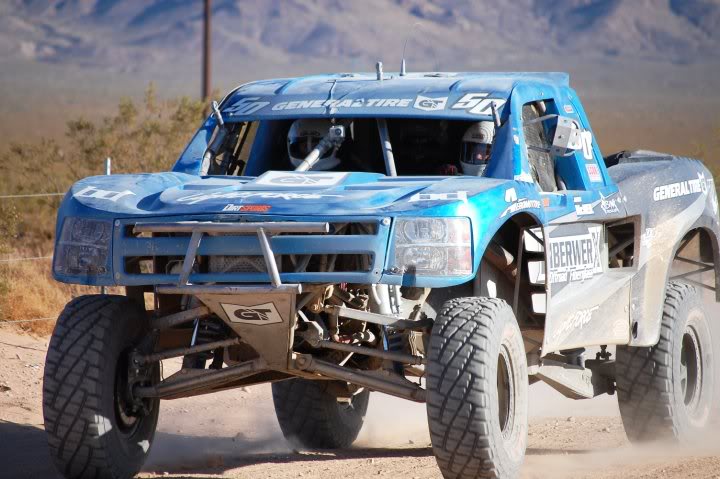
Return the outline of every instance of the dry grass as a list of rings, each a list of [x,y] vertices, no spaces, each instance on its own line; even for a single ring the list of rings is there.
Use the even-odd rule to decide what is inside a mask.
[[[41,318],[56,318],[69,300],[83,294],[97,293],[99,289],[91,287],[65,284],[57,282],[51,277],[51,260],[39,260],[5,264],[0,265],[0,325],[41,336],[49,335],[54,327],[55,319],[2,325],[6,321],[14,321]],[[13,253],[13,256],[29,256],[28,252],[22,253]]]

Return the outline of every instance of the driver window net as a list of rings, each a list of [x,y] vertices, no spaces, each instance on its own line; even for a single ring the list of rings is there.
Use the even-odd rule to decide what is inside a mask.
[[[554,162],[552,157],[549,151],[540,151],[540,149],[549,150],[550,145],[541,122],[537,122],[529,125],[524,125],[523,129],[526,145],[528,160],[532,175],[534,179],[540,186],[542,191],[556,191],[557,187],[555,179]],[[523,106],[522,113],[523,123],[539,118],[541,115],[537,105],[534,103],[530,103]]]

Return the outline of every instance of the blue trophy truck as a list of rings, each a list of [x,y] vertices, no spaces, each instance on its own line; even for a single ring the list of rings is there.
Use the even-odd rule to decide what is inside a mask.
[[[125,287],[125,295],[91,295],[74,298],[60,315],[49,348],[44,376],[44,413],[51,453],[58,468],[67,478],[129,478],[139,471],[153,442],[160,401],[271,382],[276,415],[285,437],[305,448],[347,448],[362,428],[371,390],[426,404],[433,451],[446,478],[513,477],[520,471],[527,445],[529,384],[542,380],[569,398],[584,399],[617,392],[623,423],[630,440],[693,436],[708,423],[713,391],[713,361],[708,322],[699,293],[702,288],[717,292],[718,206],[712,175],[698,160],[641,150],[603,157],[581,103],[564,73],[382,73],[349,73],[257,81],[239,86],[216,104],[170,172],[90,177],[77,182],[65,196],[58,213],[53,275],[63,283]],[[161,379],[160,361],[182,357],[181,371]]]

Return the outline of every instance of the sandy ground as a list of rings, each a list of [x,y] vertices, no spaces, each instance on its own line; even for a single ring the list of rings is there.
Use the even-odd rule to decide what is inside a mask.
[[[331,478],[355,479],[371,477],[441,478],[430,448],[424,407],[378,394],[373,394],[366,424],[354,448],[340,452],[294,451],[282,437],[274,415],[269,386],[257,386],[249,389],[229,391],[210,396],[169,401],[162,404],[159,428],[151,454],[141,477],[202,478]],[[531,386],[531,423],[527,455],[522,478],[657,478],[720,478],[720,439],[706,438],[693,448],[670,445],[635,447],[627,443],[618,414],[616,398],[605,396],[587,401],[570,401],[541,384]],[[15,334],[5,328],[0,328],[0,478],[59,478],[48,456],[41,409],[41,380],[47,340]]]

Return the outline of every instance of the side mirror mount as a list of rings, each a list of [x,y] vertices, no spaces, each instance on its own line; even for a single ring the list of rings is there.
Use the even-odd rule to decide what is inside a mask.
[[[550,152],[554,156],[571,156],[575,151],[583,150],[582,141],[582,130],[575,120],[567,117],[557,116],[557,122]]]

